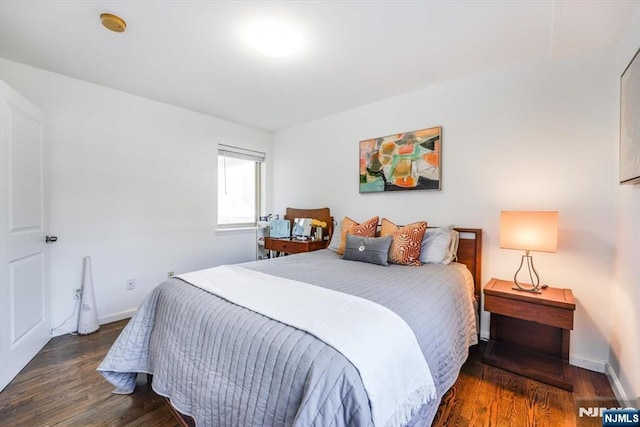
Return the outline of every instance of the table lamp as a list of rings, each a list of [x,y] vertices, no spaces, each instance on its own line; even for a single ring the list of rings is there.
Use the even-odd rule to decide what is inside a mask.
[[[533,258],[529,255],[529,251],[550,252],[557,252],[558,211],[502,211],[500,222],[500,248],[524,250],[520,265],[514,276],[515,290],[537,293],[541,293],[539,289],[539,277],[533,264]],[[525,263],[531,283],[530,287],[524,286],[519,282],[518,277],[522,270]]]

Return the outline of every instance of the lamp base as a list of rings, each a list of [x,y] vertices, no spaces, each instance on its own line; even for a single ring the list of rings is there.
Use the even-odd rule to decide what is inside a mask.
[[[526,251],[525,255],[522,256],[520,265],[518,269],[514,275],[514,284],[517,285],[511,289],[525,292],[541,294],[539,287],[539,277],[535,268],[533,264],[533,258],[529,255],[529,251]],[[523,266],[526,262],[528,273],[532,284],[531,287],[524,287],[519,283],[518,278],[518,274],[523,270]]]

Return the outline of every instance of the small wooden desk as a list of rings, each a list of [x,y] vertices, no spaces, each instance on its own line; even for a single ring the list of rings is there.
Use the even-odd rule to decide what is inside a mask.
[[[264,242],[266,250],[275,251],[277,257],[280,253],[289,254],[294,254],[308,252],[326,248],[328,244],[328,240],[306,240],[304,241],[293,238],[277,238],[265,237]]]
[[[514,282],[492,279],[484,289],[484,309],[491,313],[490,339],[483,356],[483,361],[488,364],[571,391],[573,387],[569,358],[570,332],[573,328],[575,301],[571,290],[551,287],[542,290],[542,294],[535,294],[512,289]]]

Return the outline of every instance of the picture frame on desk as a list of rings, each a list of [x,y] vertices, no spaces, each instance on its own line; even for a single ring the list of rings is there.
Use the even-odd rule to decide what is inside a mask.
[[[292,237],[304,237],[305,239],[311,236],[312,222],[312,218],[295,218],[293,227],[292,232]]]
[[[290,228],[290,221],[283,219],[284,220],[278,219],[274,219],[270,222],[269,229],[269,236],[275,238],[286,238],[290,237],[291,233]]]

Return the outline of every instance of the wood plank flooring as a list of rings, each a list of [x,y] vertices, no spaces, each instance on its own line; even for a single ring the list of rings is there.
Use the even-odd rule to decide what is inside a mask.
[[[574,393],[487,365],[482,362],[482,352],[486,344],[482,342],[470,349],[470,355],[453,387],[444,396],[433,424],[435,426],[567,426],[602,427],[602,418],[578,417],[578,407],[617,407],[618,403],[605,375],[571,366],[574,383]]]
[[[0,426],[179,426],[162,400],[146,385],[146,376],[140,374],[136,391],[131,395],[111,395],[113,387],[94,371],[127,321],[121,321],[102,326],[97,333],[87,336],[63,336],[54,338],[0,394]],[[433,426],[601,426],[601,418],[577,417],[577,406],[616,406],[612,391],[604,375],[572,367],[576,390],[572,393],[486,365],[481,362],[481,352],[484,347],[483,343],[471,349],[471,353],[455,385],[444,397]],[[594,398],[609,399],[595,401]]]
[[[114,395],[110,392],[115,388],[95,370],[127,321],[120,321],[103,326],[94,334],[86,336],[66,335],[54,338],[44,348],[0,394],[0,425],[5,426],[173,426],[177,424],[160,398],[146,386],[146,376],[140,375],[136,392],[130,395]]]

